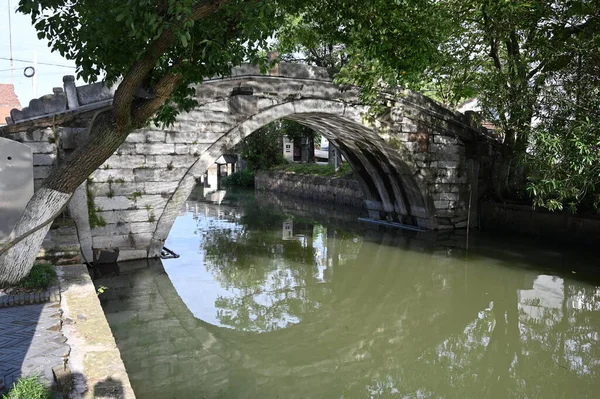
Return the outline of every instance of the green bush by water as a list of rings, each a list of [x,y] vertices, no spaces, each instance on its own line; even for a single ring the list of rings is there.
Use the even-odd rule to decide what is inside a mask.
[[[235,172],[228,176],[224,178],[221,182],[223,186],[228,187],[250,188],[254,188],[254,179],[255,177],[253,172],[249,170],[243,170],[241,171]]]
[[[17,284],[16,287],[31,290],[45,290],[49,287],[52,282],[56,281],[57,277],[56,270],[54,265],[46,264],[35,264],[32,268],[28,276],[26,277]]]
[[[35,375],[30,377],[22,378],[15,383],[10,391],[2,396],[2,399],[52,399],[53,396],[50,392],[39,380]]]

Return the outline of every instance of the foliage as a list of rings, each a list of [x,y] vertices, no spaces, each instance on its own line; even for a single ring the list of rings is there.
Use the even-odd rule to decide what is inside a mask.
[[[238,144],[236,149],[244,160],[248,162],[248,168],[252,171],[269,168],[275,165],[285,162],[282,151],[282,136],[279,127],[281,121],[276,121],[257,130],[243,140]]]
[[[335,176],[339,177],[348,175],[353,173],[352,169],[348,163],[343,163],[340,168],[336,173],[334,166],[329,164],[316,164],[294,163],[283,164],[272,168],[272,170],[283,171],[297,174],[306,175],[329,176]]]
[[[49,391],[39,380],[35,375],[30,377],[22,378],[16,382],[8,393],[2,396],[2,399],[51,399],[53,397]]]
[[[496,126],[504,136],[505,162],[501,171],[501,186],[498,191],[522,189],[518,171],[524,165],[528,166],[529,192],[534,198],[534,204],[554,210],[562,209],[564,204],[574,211],[580,202],[597,203],[598,163],[598,127],[600,123],[597,110],[597,95],[600,84],[598,77],[599,3],[595,0],[535,2],[520,0],[508,2],[496,0],[480,0],[468,3],[457,0],[445,3],[452,21],[436,62],[427,68],[422,81],[412,86],[418,89],[432,89],[431,95],[451,107],[466,97],[477,96],[484,119]]]
[[[93,193],[90,187],[91,180],[89,177],[86,186],[87,199],[88,211],[88,217],[91,229],[98,227],[104,227],[106,224],[106,222],[102,216],[97,213],[101,211],[101,208],[97,208],[94,200],[95,198]]]
[[[289,120],[277,120],[259,129],[243,140],[237,146],[237,150],[248,163],[248,168],[253,171],[264,169],[268,169],[276,165],[285,163],[282,151],[282,137],[287,136],[293,139],[307,137],[314,142],[318,134],[311,129],[297,122]]]
[[[433,2],[425,0],[406,0],[400,3],[394,0],[352,1],[333,0],[326,2],[314,2],[285,20],[278,32],[280,40],[280,51],[288,53],[283,58],[301,58],[305,57],[304,61],[340,70],[335,79],[339,84],[361,86],[364,101],[376,101],[379,88],[387,89],[420,80],[422,71],[434,61],[439,53],[438,47],[444,37],[447,18],[443,2]],[[297,51],[303,51],[304,55],[293,57]]]
[[[254,188],[254,173],[249,170],[243,170],[235,172],[230,175],[223,178],[221,182],[223,186],[227,187]]]
[[[56,270],[54,265],[46,264],[35,264],[32,268],[27,276],[16,285],[16,287],[21,288],[28,290],[44,291],[49,287],[51,283],[55,282],[57,278]]]
[[[534,204],[553,210],[561,210],[565,206],[574,213],[583,204],[583,210],[599,210],[600,198],[600,50],[597,45],[600,40],[600,31],[589,35],[580,34],[577,39],[565,44],[571,56],[561,69],[551,74],[548,79],[556,84],[546,86],[542,91],[543,101],[538,117],[540,122],[535,128],[531,148],[530,168],[532,172],[528,190],[534,197]]]

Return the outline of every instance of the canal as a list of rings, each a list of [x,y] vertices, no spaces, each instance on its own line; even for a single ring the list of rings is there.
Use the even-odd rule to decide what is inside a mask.
[[[175,259],[123,263],[94,269],[95,285],[108,288],[99,296],[138,399],[235,398],[600,398],[600,273],[597,248],[573,247],[515,237],[471,234],[468,250],[466,232],[446,233],[405,231],[357,222],[360,214],[348,209],[336,209],[265,193],[228,193],[211,203],[195,191],[177,220],[165,245],[181,256]]]

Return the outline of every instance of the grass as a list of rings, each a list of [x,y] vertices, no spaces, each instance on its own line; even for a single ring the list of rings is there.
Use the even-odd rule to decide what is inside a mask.
[[[39,380],[35,375],[30,377],[22,378],[15,383],[10,391],[2,396],[2,399],[51,399],[54,397],[51,393]]]
[[[35,264],[32,268],[28,276],[16,284],[15,288],[20,288],[28,290],[45,291],[49,287],[52,282],[56,281],[57,277],[56,271],[54,265],[46,264]]]
[[[301,163],[288,163],[290,164],[278,165],[270,170],[283,171],[298,174],[306,175],[329,176],[334,176],[338,177],[345,176],[352,173],[352,170],[348,163],[343,163],[339,171],[336,173],[333,165],[327,164]]]

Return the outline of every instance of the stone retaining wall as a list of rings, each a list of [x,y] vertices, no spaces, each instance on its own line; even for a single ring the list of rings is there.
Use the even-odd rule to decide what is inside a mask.
[[[365,207],[364,196],[359,183],[356,179],[307,175],[276,171],[262,171],[256,173],[255,182],[255,188],[258,190],[264,190],[284,193],[291,196],[318,201],[361,208]]]
[[[531,236],[563,240],[572,242],[596,244],[600,241],[600,217],[594,217],[586,218],[575,216],[567,212],[551,212],[540,209],[536,210],[529,206],[483,202],[481,206],[480,216],[482,229],[496,230],[510,232],[514,232]]]

